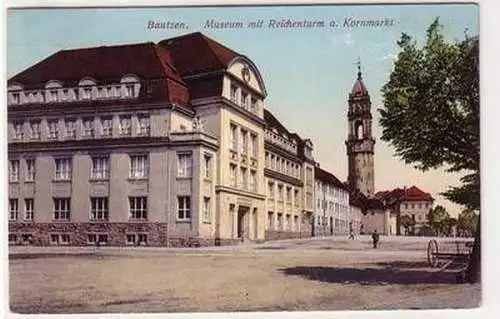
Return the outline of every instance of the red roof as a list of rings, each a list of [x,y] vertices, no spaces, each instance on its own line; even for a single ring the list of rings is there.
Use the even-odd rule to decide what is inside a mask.
[[[375,193],[375,197],[388,200],[391,199],[397,199],[401,201],[432,201],[434,200],[430,194],[423,191],[414,185],[409,188],[403,188],[405,189],[397,188],[390,191],[382,191]]]

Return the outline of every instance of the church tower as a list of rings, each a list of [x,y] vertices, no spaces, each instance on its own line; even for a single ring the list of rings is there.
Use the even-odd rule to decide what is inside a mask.
[[[360,64],[358,61],[358,70],[357,79],[348,98],[348,103],[349,107],[347,116],[348,120],[348,136],[346,142],[348,161],[348,183],[351,189],[358,189],[364,194],[369,197],[374,196],[374,150],[375,140],[372,136],[372,126],[371,103],[367,88],[363,82]]]

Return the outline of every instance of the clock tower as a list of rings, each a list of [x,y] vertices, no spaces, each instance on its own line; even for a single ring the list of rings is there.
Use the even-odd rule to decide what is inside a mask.
[[[370,96],[362,78],[360,63],[358,61],[358,68],[357,79],[348,98],[348,111],[347,115],[348,123],[348,134],[346,142],[348,161],[348,183],[351,189],[358,189],[368,197],[374,196],[374,152],[375,140],[372,136],[372,121]]]

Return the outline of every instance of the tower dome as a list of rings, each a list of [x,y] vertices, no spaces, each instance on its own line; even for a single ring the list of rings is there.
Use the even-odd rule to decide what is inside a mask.
[[[367,95],[368,93],[368,91],[362,79],[362,76],[360,64],[358,61],[358,68],[357,79],[353,86],[351,93],[353,96],[358,95]]]

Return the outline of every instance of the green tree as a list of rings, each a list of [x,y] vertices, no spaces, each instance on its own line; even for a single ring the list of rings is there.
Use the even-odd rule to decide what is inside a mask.
[[[471,236],[473,235],[476,228],[477,227],[478,217],[474,212],[473,210],[469,209],[465,209],[459,214],[457,222],[457,229],[460,233],[465,235],[467,236]]]
[[[445,41],[442,32],[442,27],[437,19],[428,27],[425,43],[420,46],[407,34],[403,33],[400,39],[397,43],[400,49],[388,82],[382,88],[384,104],[380,110],[382,131],[382,140],[390,142],[395,149],[395,154],[406,162],[423,171],[442,167],[449,172],[460,172],[465,175],[460,179],[461,184],[452,186],[442,194],[451,201],[473,209],[480,209],[480,191],[479,76],[479,46],[477,37],[465,39],[461,41]],[[470,282],[479,280],[480,246],[480,223],[478,223],[473,251],[466,276]]]
[[[400,225],[404,227],[406,231],[406,233],[413,233],[413,228],[415,224],[415,221],[408,215],[404,215],[400,217]]]
[[[447,220],[451,217],[450,216],[449,214],[443,206],[439,205],[438,204],[435,208],[431,208],[427,214],[426,217],[427,217],[427,221],[429,225],[435,232],[438,236],[444,233],[445,228]]]
[[[454,228],[457,224],[457,219],[452,217],[449,217],[445,219],[443,223],[443,233],[447,236],[452,236],[453,230],[453,226]]]

